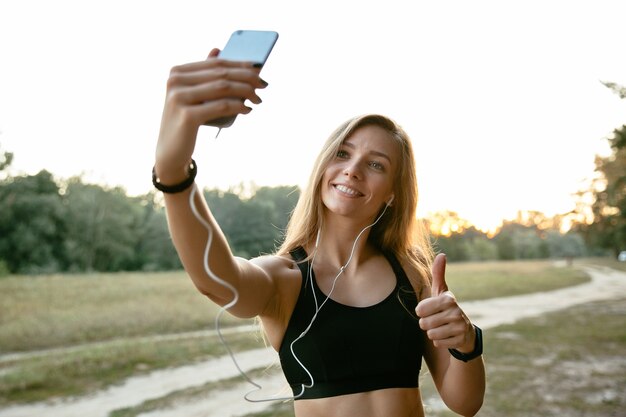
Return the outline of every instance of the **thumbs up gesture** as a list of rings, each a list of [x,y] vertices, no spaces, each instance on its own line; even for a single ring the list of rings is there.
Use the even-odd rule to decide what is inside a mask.
[[[432,284],[430,297],[419,302],[415,310],[418,317],[420,317],[419,324],[436,347],[440,347],[457,350],[464,353],[473,351],[475,344],[475,330],[470,321],[458,304],[453,294],[449,291],[445,278],[446,258],[444,254],[440,254],[435,257],[432,267]]]

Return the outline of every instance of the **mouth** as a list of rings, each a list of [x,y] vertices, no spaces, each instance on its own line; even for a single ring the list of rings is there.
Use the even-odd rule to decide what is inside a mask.
[[[344,184],[332,184],[332,185],[340,194],[350,198],[362,197],[364,194],[357,190]]]

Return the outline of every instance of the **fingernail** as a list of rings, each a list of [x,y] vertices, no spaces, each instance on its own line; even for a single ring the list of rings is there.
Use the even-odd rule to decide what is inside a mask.
[[[260,78],[260,81],[263,86],[263,87],[267,87],[269,84],[264,80]]]
[[[263,64],[261,63],[254,63],[253,66],[255,68],[262,68],[263,66]]]

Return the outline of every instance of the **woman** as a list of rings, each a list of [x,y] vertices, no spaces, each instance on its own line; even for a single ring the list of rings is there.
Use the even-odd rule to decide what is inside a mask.
[[[219,227],[193,183],[196,167],[192,157],[199,126],[208,120],[251,112],[244,102],[261,103],[256,90],[267,86],[252,64],[218,60],[215,48],[206,61],[175,67],[170,74],[153,174],[156,187],[163,191],[171,235],[185,269],[200,292],[221,306],[230,304],[229,313],[242,318],[259,317],[269,342],[279,353],[284,373],[293,390],[295,415],[299,417],[323,416],[408,417],[424,415],[417,379],[423,356],[441,397],[451,410],[466,417],[476,414],[483,402],[485,381],[480,330],[469,321],[445,285],[445,256],[433,258],[426,234],[419,229],[416,217],[417,189],[412,148],[406,133],[390,119],[376,115],[358,117],[343,124],[331,135],[317,161],[308,186],[303,193],[292,216],[283,245],[275,255],[246,260],[234,257]]]

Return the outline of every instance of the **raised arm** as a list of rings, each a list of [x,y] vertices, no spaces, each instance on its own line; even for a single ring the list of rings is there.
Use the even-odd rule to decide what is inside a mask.
[[[258,70],[250,63],[230,62],[216,58],[219,50],[213,49],[207,60],[174,67],[171,71],[167,85],[167,91],[155,157],[155,174],[161,185],[170,186],[183,182],[188,176],[199,127],[205,122],[216,118],[249,113],[252,109],[244,104],[245,99],[258,105],[261,100],[254,91],[267,85],[259,76]],[[228,311],[239,317],[251,317],[262,313],[274,292],[274,287],[271,277],[261,268],[243,259],[234,257],[223,234],[199,191],[194,192],[194,185],[178,193],[164,193],[168,225],[174,244],[184,267],[198,290],[220,305],[228,304],[235,296],[230,289],[211,278],[207,273],[204,262],[204,254],[209,233],[213,239],[208,254],[208,268],[221,279],[235,287],[239,294],[239,302]],[[203,221],[199,221],[192,212],[191,201],[192,191],[194,204]]]
[[[477,346],[477,331],[468,318],[457,303],[455,297],[448,289],[445,279],[445,256],[440,254],[434,260],[432,270],[433,282],[430,297],[422,300],[416,308],[416,312],[420,319],[420,327],[427,332],[428,340],[425,355],[425,359],[437,388],[442,399],[451,410],[463,416],[474,416],[482,406],[485,392],[485,370],[482,356],[467,360],[474,353]],[[455,349],[460,359],[454,358],[448,349]]]

